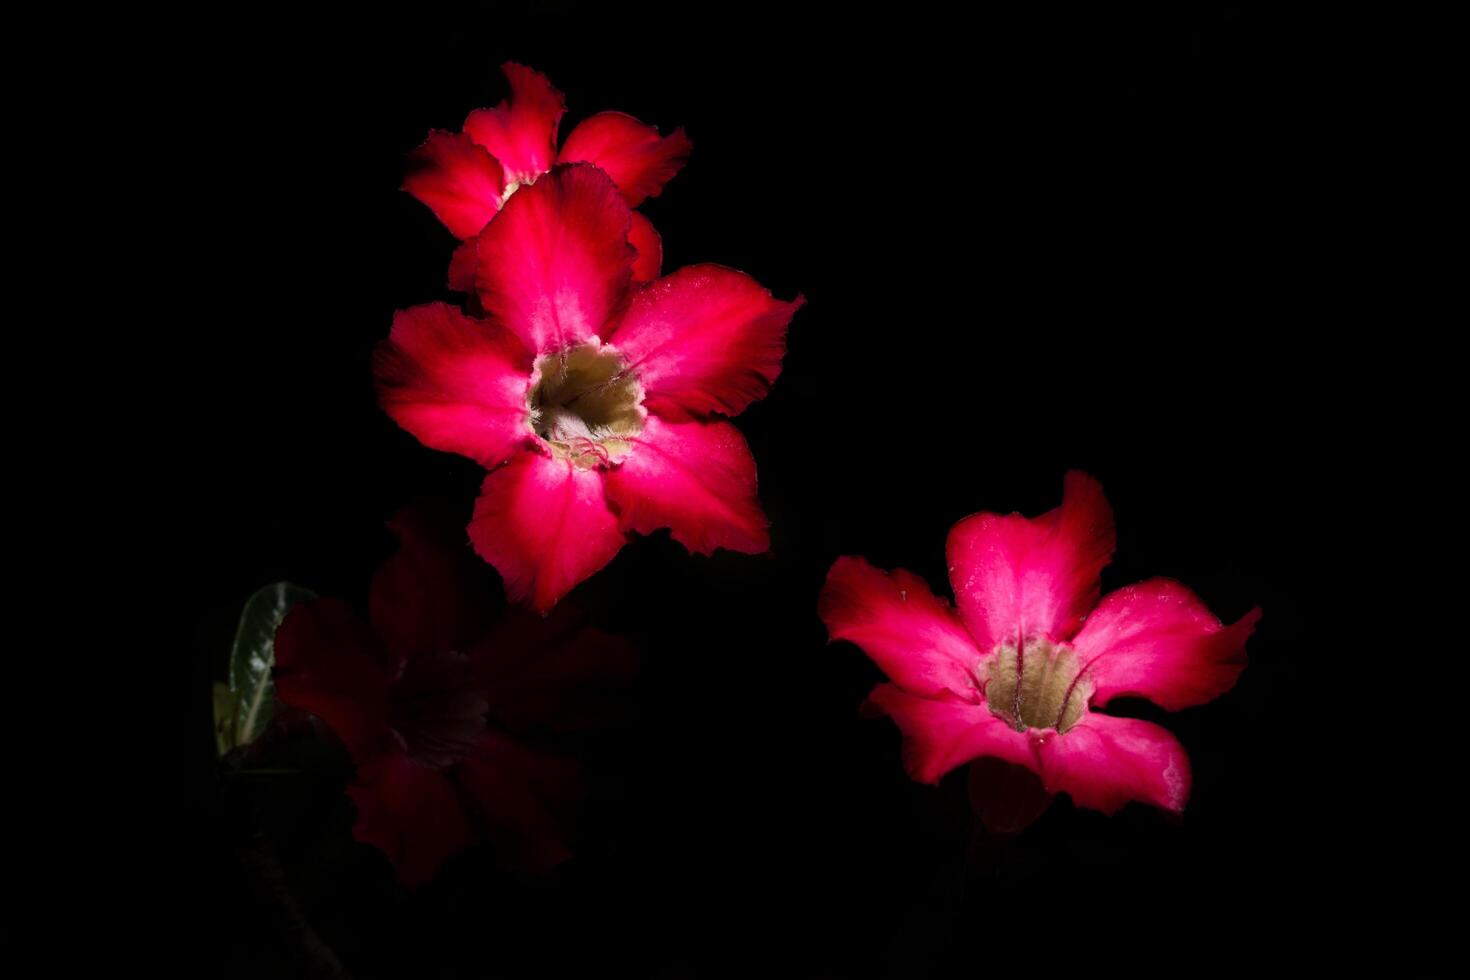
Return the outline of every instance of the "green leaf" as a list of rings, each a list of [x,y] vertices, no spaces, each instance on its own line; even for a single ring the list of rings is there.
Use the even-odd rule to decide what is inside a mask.
[[[222,682],[215,682],[213,687],[214,717],[215,731],[218,753],[222,756],[233,747],[234,731],[238,699],[228,685]]]
[[[228,729],[228,737],[218,741],[222,752],[254,740],[271,720],[274,689],[271,674],[274,658],[274,640],[277,629],[295,603],[316,597],[311,591],[287,582],[279,582],[259,590],[247,602],[242,613],[231,654],[228,689],[235,700],[232,725]],[[220,695],[216,692],[216,705],[219,710]]]

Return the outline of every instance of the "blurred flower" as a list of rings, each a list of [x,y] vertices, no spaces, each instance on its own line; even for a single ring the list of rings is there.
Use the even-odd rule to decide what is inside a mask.
[[[618,688],[634,671],[634,652],[624,640],[580,625],[569,615],[546,620],[515,611],[494,616],[502,601],[492,580],[429,510],[422,506],[402,511],[389,525],[400,538],[400,550],[379,569],[371,585],[368,622],[362,622],[347,603],[333,598],[312,599],[295,606],[277,631],[275,680],[280,701],[318,716],[347,747],[357,770],[347,789],[357,808],[354,836],[386,853],[404,885],[417,886],[431,879],[450,857],[479,840],[489,843],[497,859],[512,866],[544,871],[570,855],[567,842],[579,787],[578,763],[560,736],[610,719],[619,706]]]
[[[450,287],[462,291],[473,290],[474,238],[517,190],[533,183],[557,163],[588,162],[604,170],[615,183],[631,208],[656,195],[687,161],[692,144],[681,128],[662,138],[655,128],[621,112],[600,112],[578,123],[558,150],[557,136],[566,101],[543,74],[509,61],[501,66],[512,95],[495,107],[478,109],[468,115],[461,134],[436,129],[410,156],[403,188],[430,208],[456,237],[466,241],[451,262]],[[660,238],[646,217],[634,211],[628,239],[637,251],[633,277],[644,282],[658,277],[662,253]]]
[[[1095,711],[1120,695],[1141,696],[1170,711],[1207,702],[1231,688],[1246,663],[1244,646],[1260,614],[1258,608],[1226,627],[1187,588],[1170,580],[1154,579],[1118,590],[1099,600],[1099,575],[1115,549],[1112,513],[1097,481],[1083,473],[1068,473],[1062,506],[1036,518],[979,513],[958,523],[950,532],[946,553],[959,614],[931,593],[924,581],[905,571],[881,572],[859,558],[841,557],[830,571],[818,605],[833,640],[849,640],[863,649],[893,682],[876,687],[869,700],[895,720],[904,735],[904,763],[915,780],[932,783],[959,765],[987,756],[1033,771],[1048,793],[1067,792],[1078,805],[1113,812],[1132,799],[1179,813],[1190,795],[1190,767],[1179,741],[1158,725]]]
[[[461,453],[489,468],[469,531],[477,552],[501,572],[510,595],[542,611],[615,557],[630,530],[645,533],[665,527],[690,550],[707,554],[717,547],[755,554],[769,549],[767,521],[757,498],[755,462],[739,430],[714,415],[735,415],[767,392],[781,370],[788,321],[803,301],[782,302],[744,273],[713,264],[689,266],[651,283],[633,286],[629,206],[605,172],[587,164],[562,165],[516,193],[478,238],[476,284],[487,318],[477,320],[446,304],[428,304],[399,312],[374,361],[381,405],[399,424],[431,448]]]

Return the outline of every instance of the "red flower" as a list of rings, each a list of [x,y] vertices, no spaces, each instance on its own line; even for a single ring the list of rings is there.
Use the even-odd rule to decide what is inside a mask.
[[[979,513],[958,523],[950,532],[946,553],[959,614],[934,596],[920,578],[901,570],[885,574],[858,558],[839,558],[829,573],[818,608],[833,640],[854,641],[883,669],[892,682],[875,687],[870,700],[894,719],[904,735],[905,765],[915,779],[933,784],[947,771],[979,757],[994,757],[1032,770],[1049,793],[1067,792],[1077,804],[1113,813],[1130,799],[1181,812],[1190,791],[1190,769],[1185,751],[1171,734],[1152,723],[1095,712],[1118,695],[1141,696],[1170,711],[1207,702],[1232,687],[1245,664],[1245,643],[1261,613],[1255,608],[1233,626],[1223,626],[1185,586],[1156,578],[1112,593],[1099,601],[1099,576],[1115,548],[1112,513],[1096,480],[1075,471],[1067,476],[1062,506],[1037,518]]]
[[[474,319],[443,303],[402,310],[374,359],[380,402],[395,420],[427,446],[468,456],[489,468],[469,531],[476,550],[500,571],[510,594],[542,611],[615,557],[630,530],[646,533],[665,526],[689,550],[709,554],[716,546],[753,554],[768,550],[767,521],[757,498],[754,460],[738,429],[713,414],[735,415],[765,394],[780,372],[788,321],[803,301],[781,302],[744,273],[709,264],[686,267],[655,282],[633,286],[628,204],[604,172],[587,164],[562,165],[516,193],[478,238],[476,285],[488,319]]]
[[[347,746],[357,770],[347,789],[357,808],[354,836],[386,853],[404,885],[427,883],[450,857],[479,840],[487,841],[501,862],[534,870],[546,869],[570,855],[566,843],[579,780],[576,758],[558,745],[556,736],[588,726],[608,711],[608,686],[632,673],[633,651],[622,639],[576,625],[566,615],[548,620],[513,613],[492,624],[490,613],[500,601],[492,582],[476,581],[462,565],[466,556],[423,511],[404,511],[390,525],[400,537],[401,550],[380,568],[371,585],[368,623],[363,623],[347,603],[331,598],[314,599],[294,607],[276,634],[276,686],[283,703],[319,716]]]
[[[543,74],[509,61],[501,67],[511,87],[511,96],[493,108],[476,109],[466,120],[462,134],[433,130],[423,145],[411,153],[403,188],[430,208],[455,236],[466,241],[451,260],[450,287],[464,292],[473,290],[474,238],[517,189],[533,183],[557,163],[590,162],[611,176],[631,208],[658,194],[688,159],[692,144],[681,128],[662,138],[654,128],[620,112],[601,112],[577,124],[558,151],[557,134],[566,101]],[[628,239],[637,251],[633,277],[641,282],[658,278],[662,255],[661,240],[647,218],[634,211]]]

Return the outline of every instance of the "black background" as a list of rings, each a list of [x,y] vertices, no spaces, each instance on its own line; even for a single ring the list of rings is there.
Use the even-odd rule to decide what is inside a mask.
[[[195,482],[177,495],[180,525],[201,529],[183,589],[193,625],[179,670],[160,664],[157,680],[183,712],[173,735],[184,796],[163,818],[191,865],[181,893],[197,917],[170,940],[221,972],[372,976],[721,975],[755,968],[837,976],[912,976],[942,969],[1059,971],[1105,963],[1150,973],[1275,948],[1277,956],[1317,956],[1299,941],[1318,842],[1333,820],[1314,805],[1293,751],[1313,644],[1305,594],[1319,543],[1304,523],[1325,472],[1339,471],[1316,354],[1288,340],[1305,313],[1293,286],[1309,261],[1311,147],[1318,89],[1295,26],[1235,5],[1039,14],[1025,21],[896,10],[800,24],[792,10],[586,10],[556,4],[431,23],[245,22],[216,29],[185,53],[197,91],[176,93],[195,155],[178,176],[211,232],[178,256],[198,265],[198,322],[183,340],[201,390],[176,432]],[[506,94],[497,65],[509,58],[537,67],[568,97],[563,136],[584,116],[610,107],[693,137],[692,161],[645,210],[664,237],[666,269],[712,260],[747,271],[783,298],[804,294],[778,385],[737,420],[754,450],[774,541],[771,555],[692,557],[662,534],[638,539],[576,594],[601,623],[637,638],[644,656],[635,722],[609,737],[577,860],[544,881],[501,876],[470,856],[416,895],[399,891],[378,854],[345,844],[350,811],[336,786],[307,791],[299,823],[261,835],[254,810],[215,778],[208,699],[245,597],[282,577],[357,602],[392,543],[383,522],[424,492],[470,503],[481,475],[475,464],[424,449],[376,408],[368,360],[396,309],[440,298],[453,238],[399,186],[404,151]],[[1216,703],[1170,715],[1136,702],[1121,707],[1177,732],[1192,757],[1196,784],[1182,821],[1136,805],[1109,819],[1060,799],[1035,827],[1004,848],[975,841],[959,772],[936,790],[906,778],[891,722],[858,718],[858,704],[881,675],[855,647],[827,645],[814,603],[827,568],[843,553],[914,571],[948,595],[942,548],[949,526],[977,509],[1039,513],[1058,503],[1063,472],[1076,466],[1099,476],[1118,516],[1118,548],[1104,590],[1160,574],[1183,580],[1228,622],[1260,603],[1265,612],[1239,685]],[[262,881],[261,841],[280,852]]]

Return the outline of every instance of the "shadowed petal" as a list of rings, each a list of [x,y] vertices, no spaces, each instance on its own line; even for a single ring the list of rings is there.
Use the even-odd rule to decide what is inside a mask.
[[[1189,795],[1191,780],[1189,761],[1183,748],[1170,732],[1147,721],[1090,713],[1064,734],[1047,733],[1039,748],[1041,780],[1050,792],[1067,792],[1077,805],[1114,813],[1132,799],[1180,813]]]
[[[904,764],[911,777],[920,782],[935,783],[947,772],[978,757],[991,756],[1036,770],[1037,762],[1027,734],[1015,730],[993,714],[984,703],[974,704],[958,700],[941,700],[916,697],[891,684],[882,684],[873,690],[868,699],[895,720],[903,735]]]
[[[447,277],[447,285],[450,290],[463,293],[475,293],[475,278],[478,261],[477,242],[476,238],[471,238],[458,245],[452,254]]]
[[[528,420],[527,394],[531,369],[530,355],[516,338],[492,322],[472,319],[446,303],[430,303],[396,313],[390,337],[380,344],[374,355],[374,367],[380,404],[394,420],[428,447],[462,454],[488,466],[501,462],[533,437]]]
[[[660,276],[662,261],[662,244],[660,236],[648,218],[640,212],[634,211],[631,215],[629,242],[638,253],[633,268],[633,282],[651,282]]]
[[[594,164],[609,174],[632,207],[636,207],[649,197],[658,195],[666,182],[678,173],[688,158],[693,145],[681,127],[666,137],[659,136],[656,128],[623,113],[609,111],[593,115],[576,126],[565,140],[558,158],[559,162],[585,161]]]
[[[356,759],[376,751],[386,738],[389,689],[401,662],[390,654],[366,624],[361,622],[347,603],[333,598],[319,598],[298,603],[288,614],[276,633],[274,677],[278,696],[283,703],[319,716],[341,738]]]
[[[505,866],[538,872],[546,871],[572,856],[568,845],[575,807],[581,792],[578,768],[574,760],[562,754],[526,744],[492,731],[483,738],[475,751],[461,763],[457,778],[479,827],[498,862]]]
[[[604,333],[604,323],[624,300],[631,281],[635,253],[628,241],[632,215],[609,178],[587,163],[562,166],[514,194],[477,239],[476,287],[485,308],[539,355]]]
[[[951,581],[961,615],[982,652],[1019,632],[1026,636],[1043,635],[1055,640],[1069,639],[1098,598],[1100,570],[1111,560],[1115,539],[1112,512],[1096,479],[1074,470],[1066,475],[1062,506],[1035,518],[981,513],[962,520],[951,531],[946,545]]]
[[[640,289],[610,339],[636,370],[646,392],[645,403],[650,410],[669,418],[678,419],[715,412],[733,416],[764,395],[780,373],[788,322],[804,301],[780,302],[748,275],[719,265],[704,264],[685,267]]]
[[[612,560],[625,541],[605,498],[602,475],[598,471],[578,468],[566,460],[549,458],[537,452],[524,452],[487,475],[468,531],[475,550],[501,573],[509,597],[528,603],[540,613],[549,610],[564,594]]]
[[[448,859],[475,842],[475,837],[457,790],[440,771],[418,762],[401,753],[391,752],[358,766],[357,776],[346,788],[359,813],[352,832],[357,840],[379,849],[389,858],[402,885],[415,889],[431,880]]]
[[[466,135],[433,130],[425,142],[409,154],[403,189],[428,206],[456,237],[466,239],[476,235],[497,212],[504,180],[500,164],[482,147],[477,145]]]
[[[1102,599],[1073,641],[1095,690],[1091,702],[1098,706],[1119,695],[1139,695],[1169,710],[1203,704],[1231,689],[1246,664],[1245,644],[1261,615],[1258,607],[1231,626],[1224,626],[1187,587],[1170,580],[1154,579],[1115,591]]]
[[[606,474],[608,496],[618,507],[621,528],[647,534],[664,527],[670,528],[673,538],[692,552],[708,554],[718,547],[746,553],[760,553],[769,549],[768,522],[758,500],[755,462],[741,433],[728,422],[672,424],[650,414],[642,432],[628,439],[634,446],[628,457]]]
[[[511,87],[511,95],[493,108],[482,108],[471,113],[464,124],[464,132],[497,159],[502,167],[507,181],[529,183],[550,169],[554,162],[557,132],[565,107],[564,97],[542,74],[519,64],[508,62],[500,67]]]
[[[831,641],[846,640],[859,646],[895,684],[912,694],[928,697],[947,689],[963,698],[976,689],[972,674],[981,656],[950,606],[933,596],[924,580],[902,569],[884,573],[860,558],[842,557],[832,566],[818,600],[818,614],[828,628]]]

